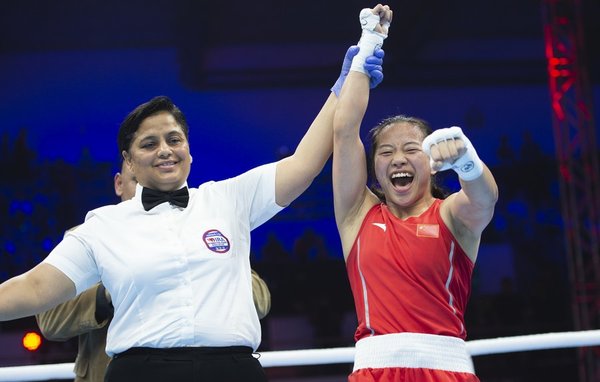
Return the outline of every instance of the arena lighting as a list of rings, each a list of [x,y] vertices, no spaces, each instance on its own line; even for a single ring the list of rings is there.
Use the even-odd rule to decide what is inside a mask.
[[[42,340],[41,335],[35,332],[27,332],[23,337],[22,341],[23,347],[27,349],[28,351],[33,352],[38,350],[42,343]]]

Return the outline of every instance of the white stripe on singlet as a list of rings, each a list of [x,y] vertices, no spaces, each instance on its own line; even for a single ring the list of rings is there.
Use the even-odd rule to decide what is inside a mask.
[[[371,336],[375,335],[374,334],[374,330],[370,327],[370,322],[369,307],[367,291],[366,282],[363,274],[361,268],[360,257],[361,251],[360,240],[360,236],[357,242],[357,263],[358,271],[360,276],[363,294],[363,298],[365,317],[365,325],[367,329],[371,332]]]
[[[450,266],[447,279],[445,286],[446,290],[448,294],[448,303],[452,310],[456,316],[456,310],[454,306],[454,299],[452,294],[450,290],[450,285],[453,278],[454,265],[453,264],[455,244],[454,241],[451,241],[451,246],[449,256],[449,260]],[[464,331],[464,327],[461,321],[461,335]]]

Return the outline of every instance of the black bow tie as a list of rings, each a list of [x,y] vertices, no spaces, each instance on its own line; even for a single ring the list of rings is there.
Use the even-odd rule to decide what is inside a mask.
[[[169,192],[158,191],[144,187],[142,193],[142,203],[145,210],[148,211],[160,204],[165,202],[169,202],[170,204],[185,208],[188,204],[189,199],[189,195],[187,187],[182,188],[178,190]]]

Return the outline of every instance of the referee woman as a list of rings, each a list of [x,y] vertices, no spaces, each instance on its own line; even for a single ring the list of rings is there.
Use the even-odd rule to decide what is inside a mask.
[[[119,129],[118,143],[126,164],[138,181],[133,199],[89,211],[82,225],[67,234],[43,262],[24,274],[14,277],[0,285],[0,322],[41,313],[73,297],[101,281],[112,297],[114,316],[108,331],[106,351],[113,359],[108,368],[105,380],[109,382],[128,382],[132,380],[159,381],[264,382],[267,376],[253,353],[259,346],[261,335],[259,322],[251,294],[250,231],[268,220],[302,193],[322,169],[332,152],[332,122],[337,96],[332,92],[292,155],[277,162],[260,166],[233,178],[217,182],[207,182],[196,188],[188,188],[187,181],[192,161],[188,139],[188,126],[182,112],[165,96],[156,97],[134,109],[123,121]],[[381,59],[371,56],[364,67],[372,74],[373,86],[381,81]],[[348,52],[345,62],[352,58]]]

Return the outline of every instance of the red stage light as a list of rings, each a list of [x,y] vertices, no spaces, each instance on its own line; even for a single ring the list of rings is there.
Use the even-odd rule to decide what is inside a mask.
[[[41,337],[38,333],[34,332],[27,332],[24,336],[22,340],[22,343],[24,347],[28,350],[32,352],[38,350],[41,345],[42,341]]]

